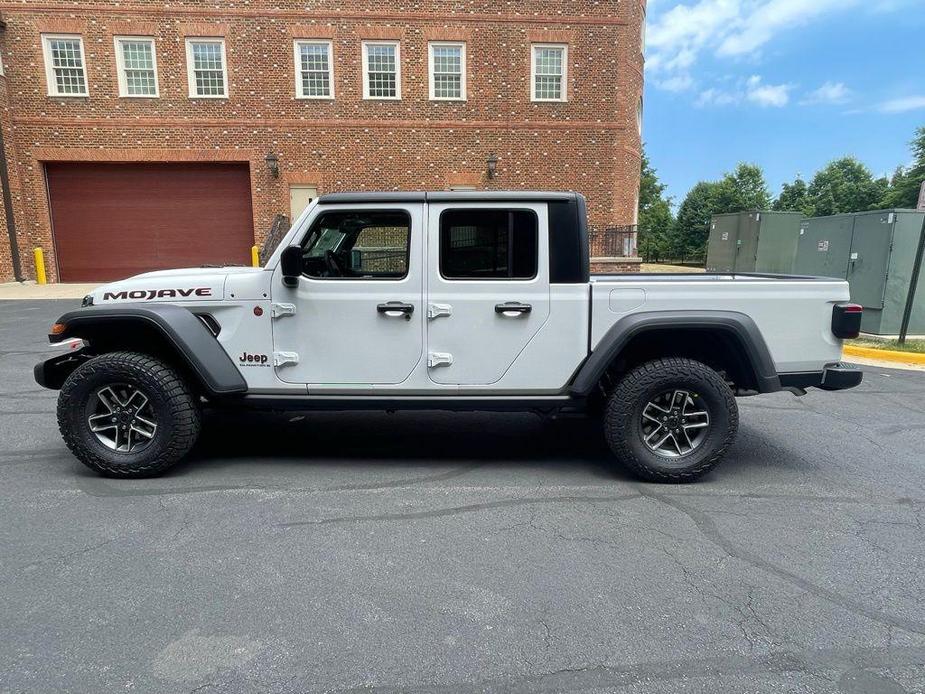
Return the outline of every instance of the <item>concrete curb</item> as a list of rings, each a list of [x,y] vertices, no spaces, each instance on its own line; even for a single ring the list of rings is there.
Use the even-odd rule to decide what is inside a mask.
[[[843,349],[844,356],[845,355],[896,363],[925,365],[925,354],[921,353],[903,352],[889,350],[885,350],[849,345],[845,345]]]

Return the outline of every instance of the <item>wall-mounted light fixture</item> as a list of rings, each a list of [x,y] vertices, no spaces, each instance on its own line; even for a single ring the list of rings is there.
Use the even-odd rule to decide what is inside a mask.
[[[489,180],[494,179],[497,173],[497,169],[498,159],[496,155],[491,153],[486,160],[487,170],[487,176]]]
[[[278,178],[280,173],[279,164],[279,159],[278,155],[271,151],[265,156],[265,161],[271,174],[274,178]]]

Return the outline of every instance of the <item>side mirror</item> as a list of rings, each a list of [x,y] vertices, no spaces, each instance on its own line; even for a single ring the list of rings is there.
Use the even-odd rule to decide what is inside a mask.
[[[285,248],[281,255],[280,265],[282,273],[283,284],[287,287],[293,288],[298,286],[298,280],[302,273],[303,263],[302,248],[296,244]]]

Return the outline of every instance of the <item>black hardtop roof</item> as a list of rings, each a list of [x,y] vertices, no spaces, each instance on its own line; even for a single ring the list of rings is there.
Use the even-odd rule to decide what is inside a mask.
[[[403,202],[509,202],[567,201],[576,199],[581,195],[575,192],[553,191],[518,191],[425,191],[353,192],[328,193],[319,197],[319,203],[324,204],[394,203]]]

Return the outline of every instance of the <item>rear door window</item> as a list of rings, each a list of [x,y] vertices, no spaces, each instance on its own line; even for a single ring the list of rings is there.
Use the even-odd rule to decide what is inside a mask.
[[[450,209],[443,212],[440,218],[440,273],[446,279],[462,280],[533,279],[537,273],[538,222],[535,212],[528,210],[480,209]]]

